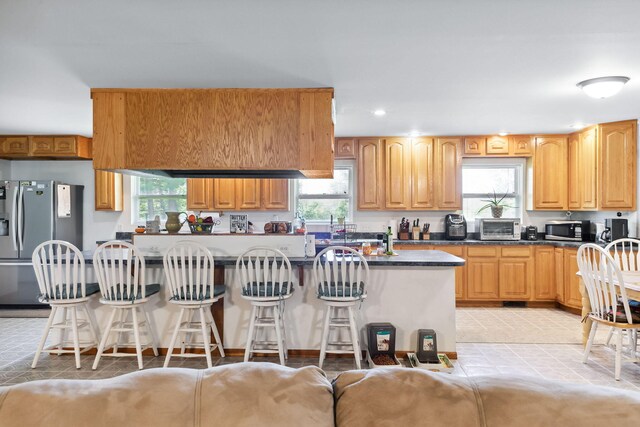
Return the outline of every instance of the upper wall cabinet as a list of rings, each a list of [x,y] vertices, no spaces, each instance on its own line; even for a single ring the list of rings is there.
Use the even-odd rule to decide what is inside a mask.
[[[411,186],[410,207],[413,209],[432,209],[436,207],[436,200],[434,190],[434,142],[433,138],[422,137],[411,140]]]
[[[532,140],[531,136],[527,135],[521,135],[503,136],[496,135],[492,136],[470,136],[464,137],[463,157],[475,157],[479,156],[498,157],[529,157],[533,155]]]
[[[378,138],[360,138],[357,142],[357,205],[359,210],[378,210],[383,209],[385,204],[384,197],[384,184],[383,159],[384,141]]]
[[[507,137],[499,136],[492,136],[487,139],[486,151],[487,155],[509,155],[509,141]]]
[[[80,136],[0,136],[0,158],[11,159],[49,160],[54,159],[62,159],[66,160],[79,159],[83,160],[92,158],[92,139]]]
[[[533,138],[529,135],[513,135],[509,137],[510,151],[514,156],[519,156],[528,157],[533,155]]]
[[[333,88],[267,89],[257,88],[252,89],[92,89],[94,137],[94,168],[106,170],[156,170],[177,171],[186,176],[190,170],[269,170],[292,176],[298,171],[308,178],[333,178],[334,160],[334,128],[332,116]]]
[[[598,171],[598,197],[601,210],[636,210],[636,195],[637,175],[636,170],[637,120],[602,124],[598,126],[598,153],[600,164]]]
[[[289,210],[289,183],[287,179],[228,179],[194,178],[187,180],[187,209],[204,211],[223,210],[237,210],[241,211],[252,210]]]
[[[349,160],[356,159],[356,138],[335,138],[335,159],[344,159]]]
[[[535,140],[535,153],[533,165],[533,209],[538,210],[567,210],[568,170],[567,160],[568,156],[567,138],[558,136],[554,137],[537,137]]]
[[[411,189],[411,140],[406,138],[390,138],[385,141],[385,172],[384,176],[385,188],[385,209],[407,209],[410,207]]]
[[[97,211],[123,211],[123,183],[122,174],[105,171],[94,170],[95,184],[95,200],[94,209]]]
[[[436,200],[436,208],[449,210],[458,209],[462,209],[462,138],[436,138],[435,145],[434,180]]]
[[[482,155],[486,154],[486,137],[480,136],[472,136],[470,137],[464,137],[464,155],[474,156],[478,155]]]
[[[568,206],[569,210],[595,210],[598,208],[597,197],[597,173],[598,169],[597,160],[597,127],[593,126],[578,133],[569,134],[568,141]]]

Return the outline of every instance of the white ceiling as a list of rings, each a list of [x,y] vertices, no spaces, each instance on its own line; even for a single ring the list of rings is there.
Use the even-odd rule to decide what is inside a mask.
[[[595,123],[640,117],[640,0],[466,0],[462,1],[304,0],[169,1],[99,0],[0,0],[0,134],[74,133],[92,135],[90,87],[334,87],[337,107],[336,135],[403,135],[413,130],[436,135],[490,133],[569,132],[573,122]],[[625,75],[632,78],[619,95],[605,100],[590,99],[574,86],[578,81],[604,75]],[[383,107],[389,114],[379,119],[370,112]]]

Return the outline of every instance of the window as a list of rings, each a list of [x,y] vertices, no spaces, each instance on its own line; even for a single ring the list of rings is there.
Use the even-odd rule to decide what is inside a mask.
[[[351,194],[353,169],[349,166],[337,166],[334,170],[334,179],[303,179],[297,180],[297,185],[296,208],[307,222],[329,222],[332,214],[335,222],[338,217],[344,217],[347,221],[352,219],[352,206],[353,206]]]
[[[463,212],[467,220],[471,222],[478,218],[485,218],[493,216],[488,208],[479,213],[477,212],[489,202],[485,201],[494,197],[494,190],[499,200],[505,194],[503,203],[509,206],[504,208],[502,218],[521,218],[522,211],[523,177],[523,161],[519,159],[465,159],[462,170]]]
[[[178,178],[148,177],[139,177],[135,176],[131,178],[132,186],[132,219],[133,223],[139,223],[143,224],[147,219],[152,220],[158,214],[162,220],[166,219],[165,211],[177,211],[182,212],[186,210],[186,179]]]

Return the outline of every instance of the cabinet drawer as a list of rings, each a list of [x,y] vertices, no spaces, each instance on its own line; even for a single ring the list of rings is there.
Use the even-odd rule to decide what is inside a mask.
[[[520,247],[514,246],[512,247],[505,247],[501,248],[501,257],[530,257],[532,254],[530,247]]]
[[[435,246],[431,249],[440,250],[455,256],[462,257],[464,256],[464,246],[460,245],[461,246]]]
[[[54,153],[57,154],[71,154],[71,155],[76,153],[76,139],[73,137],[54,137]]]
[[[498,257],[498,248],[490,246],[489,247],[483,246],[469,246],[467,250],[467,257]]]
[[[31,142],[31,155],[51,155],[54,151],[54,137],[32,137]]]
[[[486,149],[486,154],[509,154],[509,146],[507,138],[497,136],[493,136],[488,139]]]

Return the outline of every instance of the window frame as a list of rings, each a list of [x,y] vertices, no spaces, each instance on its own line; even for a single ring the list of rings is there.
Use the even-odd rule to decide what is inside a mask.
[[[294,189],[294,215],[299,209],[299,200],[348,200],[348,217],[344,219],[347,223],[353,221],[354,215],[354,199],[353,195],[354,179],[354,165],[351,163],[343,163],[339,161],[335,161],[334,166],[334,172],[337,170],[348,170],[349,174],[347,192],[345,195],[335,194],[325,194],[317,195],[305,194],[301,196],[299,192],[300,187],[299,182],[301,180],[295,180]],[[326,225],[330,224],[330,219],[325,220],[306,220],[306,224],[321,225]],[[338,218],[334,218],[334,222],[336,222]]]
[[[515,201],[516,217],[523,221],[525,210],[523,206],[525,199],[525,165],[526,159],[520,158],[464,158],[462,166],[462,170],[467,169],[515,169],[515,175],[514,192],[507,195],[513,197]],[[465,210],[465,199],[469,198],[489,198],[493,197],[493,193],[464,193],[464,181],[462,184],[462,205],[463,213]],[[475,215],[467,219],[469,223],[475,223],[476,218],[485,218],[485,216],[479,217]],[[491,211],[487,210],[489,215]]]
[[[182,199],[187,200],[187,192],[185,186],[185,193],[182,195],[175,194],[165,195],[161,195],[139,194],[139,180],[147,178],[150,179],[154,179],[158,178],[162,179],[167,177],[151,176],[144,176],[132,175],[130,181],[131,221],[132,225],[141,224],[147,221],[139,217],[139,201],[147,199]],[[166,178],[169,179],[176,179],[174,178]]]

